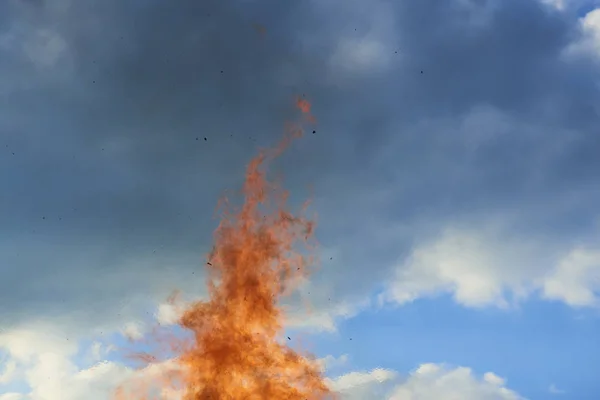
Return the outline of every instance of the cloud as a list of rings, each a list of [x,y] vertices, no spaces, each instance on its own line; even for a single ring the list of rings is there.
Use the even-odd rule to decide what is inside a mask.
[[[141,340],[144,336],[144,327],[143,323],[137,322],[128,322],[122,330],[124,336],[132,340]]]
[[[597,294],[600,292],[600,252],[594,249],[576,248],[567,255],[560,261],[549,275],[545,278],[543,286],[543,293],[546,298],[560,300],[572,306],[597,306],[600,299]]]
[[[491,372],[487,372],[480,377],[475,375],[471,369],[466,367],[453,367],[443,364],[426,363],[421,365],[405,378],[395,371],[380,368],[367,372],[350,372],[329,380],[329,385],[340,394],[342,399],[347,400],[369,398],[391,400],[431,400],[441,398],[467,400],[520,400],[524,398],[514,391],[508,388],[504,379]],[[389,386],[392,382],[395,385],[390,392]]]
[[[405,382],[397,386],[388,400],[430,400],[442,398],[453,400],[518,400],[523,398],[513,391],[507,388],[503,379],[490,372],[486,373],[480,378],[475,376],[470,368],[461,367],[452,368],[444,365],[434,364],[422,364],[407,378]]]
[[[8,133],[6,145],[24,164],[20,175],[7,179],[15,185],[40,178],[44,183],[21,186],[29,201],[22,202],[14,189],[8,202],[14,231],[4,233],[11,238],[3,243],[2,263],[11,267],[2,285],[3,304],[15,300],[15,309],[1,318],[7,326],[17,326],[50,314],[67,316],[83,330],[93,324],[96,330],[110,330],[138,317],[177,289],[202,296],[204,286],[202,257],[209,248],[211,231],[216,225],[212,218],[213,210],[224,189],[238,186],[246,162],[254,153],[255,144],[273,144],[278,140],[300,88],[287,81],[281,89],[276,77],[289,70],[315,72],[317,67],[304,68],[308,54],[294,60],[288,49],[297,39],[280,34],[281,43],[276,42],[278,28],[286,31],[292,26],[272,26],[282,20],[298,21],[293,12],[282,10],[278,18],[270,22],[270,40],[266,44],[253,31],[245,10],[230,9],[217,2],[205,2],[200,10],[192,0],[166,10],[153,6],[133,11],[118,2],[97,7],[95,3],[66,1],[34,7],[22,2],[4,6],[12,17],[2,41],[9,62],[1,65],[3,75],[11,76],[3,93],[22,98],[24,103],[0,117],[1,126]],[[52,97],[63,94],[62,100],[40,102],[40,113],[51,117],[52,138],[44,133],[47,127],[26,117],[43,92]],[[36,63],[61,71],[70,70],[68,83],[32,72]],[[135,14],[139,24],[133,29],[125,13]],[[162,23],[167,35],[156,36],[156,23]],[[200,96],[194,106],[188,100],[194,91]],[[87,172],[73,167],[83,161]],[[21,36],[34,40],[27,47]],[[152,114],[158,118],[139,125]],[[213,72],[222,81],[214,86]],[[257,104],[257,110],[248,109],[247,104]],[[50,193],[43,201],[40,190]],[[114,26],[108,34],[103,26]],[[29,91],[39,93],[30,98]]]
[[[332,299],[331,294],[324,286],[315,284],[307,280],[306,283],[298,288],[299,301],[287,301],[283,306],[286,313],[286,327],[293,329],[300,329],[305,331],[333,333],[337,331],[337,321],[352,318],[372,305],[368,297],[349,300],[341,300]]]
[[[169,303],[161,303],[157,308],[155,315],[156,321],[161,325],[175,325],[179,320],[181,316],[182,312],[178,309],[176,305]]]
[[[579,23],[577,39],[565,49],[565,55],[572,57],[576,57],[587,56],[596,59],[600,56],[600,9],[593,9],[580,18]]]
[[[485,232],[454,229],[448,228],[436,240],[415,248],[406,262],[398,267],[395,280],[391,283],[386,294],[389,300],[402,304],[423,297],[432,296],[444,293],[452,293],[457,303],[467,306],[476,307],[491,305],[507,308],[509,300],[505,292],[510,291],[513,296],[521,296],[529,291],[535,274],[536,265],[531,265],[534,259],[528,254],[531,250],[521,242],[487,237]]]
[[[77,342],[61,335],[59,331],[52,322],[48,324],[38,324],[30,329],[16,329],[0,333],[0,348],[6,349],[10,357],[17,362],[22,363],[27,363],[43,355],[55,353],[64,354],[68,356],[74,355],[77,351]]]
[[[0,400],[27,400],[25,396],[19,393],[5,393],[1,395],[0,396]]]
[[[135,370],[123,361],[110,361],[105,358],[112,350],[112,346],[96,341],[90,345],[86,345],[50,335],[44,330],[34,331],[21,330],[2,334],[0,338],[0,348],[8,353],[8,366],[17,365],[19,373],[8,376],[0,383],[12,387],[16,386],[28,388],[20,393],[5,393],[1,399],[46,400],[74,400],[84,398],[103,400],[109,398],[120,385],[128,388],[131,383],[137,388],[151,389],[153,384],[160,383],[164,373],[173,368],[169,362],[154,364],[140,370]]]
[[[585,246],[570,247],[564,243],[554,244],[541,238],[520,236],[514,229],[503,230],[484,221],[476,227],[448,227],[431,240],[418,243],[407,258],[397,266],[394,279],[390,282],[385,293],[380,296],[380,300],[403,304],[424,297],[430,297],[448,293],[453,295],[456,302],[468,307],[480,307],[491,306],[503,308],[513,306],[539,292],[542,298],[561,301],[573,307],[598,306],[600,286],[600,258],[596,249]]]
[[[350,1],[329,0],[296,3],[195,0],[140,5],[128,0],[0,1],[0,98],[6,100],[0,108],[0,179],[2,183],[0,245],[0,346],[8,351],[0,376],[8,391],[0,400],[23,398],[10,382],[28,381],[38,399],[52,399],[61,384],[75,397],[104,396],[109,386],[131,371],[113,359],[112,349],[102,339],[113,333],[141,337],[152,323],[174,324],[179,311],[164,302],[175,288],[197,299],[205,295],[203,256],[210,249],[214,205],[225,189],[239,188],[245,164],[258,148],[278,142],[285,122],[294,119],[293,98],[304,93],[311,99],[318,122],[316,132],[297,142],[273,168],[284,173],[294,206],[314,192],[313,205],[318,215],[321,264],[311,281],[289,303],[289,327],[335,333],[340,319],[352,318],[373,305],[371,295],[387,284],[384,300],[402,304],[421,298],[448,294],[466,307],[510,307],[533,297],[578,307],[598,304],[598,152],[598,9],[579,17],[582,1],[522,1],[425,0],[416,2]],[[450,381],[465,399],[471,394],[511,398],[500,379],[491,375],[477,377],[468,369],[432,366],[416,370],[397,390],[427,396]],[[383,396],[402,374],[383,369],[331,379],[352,396]],[[81,349],[80,339],[96,343]],[[258,23],[265,28],[261,35],[254,28]],[[308,301],[310,313],[298,306]]]
[[[345,365],[347,362],[349,357],[346,353],[336,358],[336,357],[329,355],[326,356],[317,360],[318,362],[321,366],[324,371],[326,371],[336,367]]]
[[[106,399],[114,389],[127,375],[129,371],[126,367],[110,362],[103,362],[84,370],[78,370],[66,360],[57,355],[51,356],[42,356],[34,366],[27,371],[27,381],[32,388],[29,397],[33,400],[75,399],[85,397],[96,399]]]
[[[370,398],[378,398],[383,394],[379,389],[383,383],[393,380],[398,374],[394,371],[382,368],[378,368],[368,372],[350,372],[332,379],[328,379],[328,386],[340,395],[342,399],[347,400]]]
[[[599,167],[597,68],[586,57],[564,58],[566,49],[584,39],[593,47],[596,12],[588,13],[582,23],[571,12],[551,12],[537,1],[492,1],[346,2],[302,2],[293,6],[272,0],[260,3],[185,0],[164,5],[117,1],[64,0],[53,2],[3,2],[0,11],[0,93],[11,100],[0,109],[2,202],[0,320],[5,331],[51,329],[58,343],[121,329],[133,320],[144,324],[173,289],[204,296],[203,255],[210,247],[214,205],[224,189],[238,188],[245,164],[259,145],[271,145],[279,139],[285,121],[295,118],[291,101],[301,92],[311,98],[318,121],[317,132],[298,142],[274,167],[284,173],[295,204],[304,201],[306,184],[314,184],[314,208],[319,215],[322,264],[305,295],[314,308],[309,319],[296,315],[295,322],[333,332],[339,319],[352,317],[369,305],[369,296],[393,275],[397,278],[389,288],[388,297],[398,303],[448,292],[464,306],[504,306],[540,290],[543,296],[576,305],[595,303],[593,250],[574,250],[596,237]],[[38,357],[17,341],[13,357]],[[173,322],[173,312],[161,306],[157,314],[162,323]],[[265,35],[255,34],[254,24],[265,25]]]
[[[105,360],[107,356],[115,350],[116,350],[115,346],[111,344],[105,344],[101,342],[96,340],[97,341],[93,341],[86,356],[87,356],[86,360],[92,364]]]

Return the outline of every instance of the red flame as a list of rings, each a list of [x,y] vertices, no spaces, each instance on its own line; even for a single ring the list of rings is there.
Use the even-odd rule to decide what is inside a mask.
[[[313,234],[315,224],[302,216],[292,214],[286,207],[287,193],[265,178],[265,163],[282,152],[291,139],[301,133],[301,128],[295,127],[279,146],[272,151],[262,151],[249,163],[243,188],[244,202],[240,209],[233,209],[225,199],[222,204],[222,219],[214,234],[214,246],[207,260],[209,300],[192,303],[184,312],[179,323],[194,338],[188,343],[172,343],[178,353],[174,359],[175,369],[158,381],[163,393],[166,386],[175,386],[184,400],[212,399],[217,400],[310,400],[332,399],[333,395],[326,385],[322,372],[314,360],[293,350],[280,340],[283,329],[284,315],[279,300],[293,290],[295,283],[308,274],[308,261],[297,249],[298,245],[306,244]],[[122,390],[118,394],[125,399],[140,398],[147,399],[150,395],[139,388]],[[311,105],[306,99],[297,99],[297,106],[310,121],[314,120],[310,113]]]

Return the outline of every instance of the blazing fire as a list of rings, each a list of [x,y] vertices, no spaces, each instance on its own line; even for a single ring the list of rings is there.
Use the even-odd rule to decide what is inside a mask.
[[[297,250],[298,245],[307,245],[313,233],[313,222],[301,216],[293,215],[286,207],[287,193],[274,183],[267,180],[264,165],[288,145],[290,139],[301,134],[302,130],[295,126],[280,146],[271,151],[263,151],[249,163],[243,188],[244,203],[240,208],[232,208],[225,198],[222,204],[222,219],[214,234],[214,247],[208,257],[208,300],[194,303],[186,308],[178,324],[193,336],[190,342],[173,347],[178,350],[173,362],[177,365],[178,396],[184,400],[208,399],[221,400],[314,400],[335,398],[327,387],[321,370],[314,360],[295,351],[286,345],[282,337],[285,314],[280,302],[308,272],[309,260]],[[296,104],[307,120],[313,122],[309,101],[300,98]],[[121,391],[119,398],[149,398],[147,394],[130,396]]]

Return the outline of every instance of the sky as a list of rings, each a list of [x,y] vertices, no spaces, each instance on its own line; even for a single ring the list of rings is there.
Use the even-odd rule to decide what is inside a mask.
[[[311,197],[318,224],[320,267],[298,295],[312,304],[309,314],[292,298],[286,334],[306,338],[308,349],[321,359],[330,386],[346,400],[503,400],[598,399],[600,395],[600,185],[600,68],[600,4],[581,0],[343,0],[144,0],[4,0],[0,10],[0,400],[105,400],[117,384],[134,372],[119,350],[131,338],[144,338],[154,323],[171,326],[176,312],[165,300],[177,288],[192,299],[206,296],[203,263],[215,227],[214,208],[225,190],[240,188],[245,166],[259,148],[278,143],[286,122],[298,116],[293,104],[299,94],[309,98],[318,123],[271,167],[283,175],[294,205]]]

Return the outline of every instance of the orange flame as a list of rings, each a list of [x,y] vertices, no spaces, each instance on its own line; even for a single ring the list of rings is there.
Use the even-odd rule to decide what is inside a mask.
[[[326,385],[321,370],[314,360],[295,351],[279,340],[283,330],[284,314],[278,300],[293,289],[296,282],[307,274],[308,260],[296,249],[298,244],[308,244],[314,229],[313,222],[301,216],[293,215],[286,207],[287,193],[265,178],[264,164],[278,155],[301,130],[297,126],[274,152],[262,151],[248,165],[243,189],[244,203],[240,209],[232,209],[225,198],[222,219],[214,234],[214,246],[207,261],[209,300],[194,303],[186,309],[179,324],[193,336],[191,342],[181,347],[175,360],[179,372],[177,376],[184,400],[212,399],[217,400],[318,400],[335,398]],[[310,103],[304,99],[296,101],[299,109],[311,120]],[[129,398],[121,392],[122,398]]]

